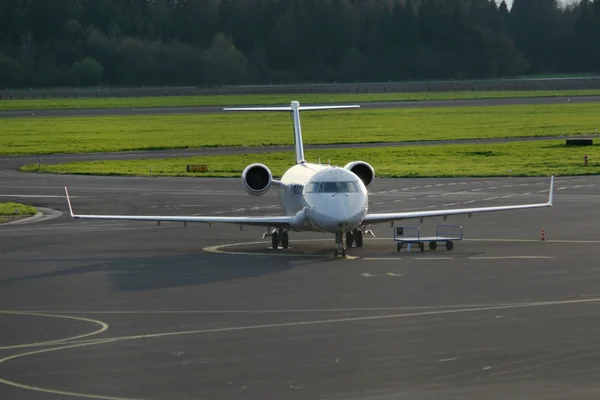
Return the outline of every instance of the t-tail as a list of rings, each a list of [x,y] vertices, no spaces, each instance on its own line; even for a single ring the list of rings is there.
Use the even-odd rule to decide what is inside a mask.
[[[232,108],[224,108],[225,111],[289,111],[293,120],[294,134],[294,140],[296,159],[296,163],[301,163],[305,162],[300,117],[300,111],[322,110],[335,109],[358,108],[361,106],[357,105],[343,105],[321,106],[300,106],[299,101],[291,101],[290,106],[274,107],[254,107]]]

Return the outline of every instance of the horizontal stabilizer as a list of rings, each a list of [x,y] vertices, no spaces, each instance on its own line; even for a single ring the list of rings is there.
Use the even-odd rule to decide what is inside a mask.
[[[285,111],[290,112],[294,110],[291,106],[278,106],[276,107],[245,107],[225,108],[222,110],[229,111]],[[356,108],[360,108],[360,105],[333,105],[331,106],[299,106],[298,111],[324,110],[331,109],[341,109]]]

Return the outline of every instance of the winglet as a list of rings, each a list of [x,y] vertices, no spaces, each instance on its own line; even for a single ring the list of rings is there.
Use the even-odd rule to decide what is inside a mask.
[[[553,204],[554,185],[554,176],[551,177],[551,182],[550,186],[548,203],[546,203],[550,206],[554,205]]]
[[[65,185],[65,191],[68,204],[71,217],[74,217],[74,215],[70,199],[67,187]]]

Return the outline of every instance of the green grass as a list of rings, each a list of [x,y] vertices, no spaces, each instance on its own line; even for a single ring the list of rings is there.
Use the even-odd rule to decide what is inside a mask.
[[[134,97],[122,98],[64,98],[13,100],[0,100],[0,110],[83,108],[110,108],[133,107],[173,106],[230,105],[243,105],[254,104],[258,105],[287,104],[292,100],[309,103],[331,103],[384,101],[433,100],[474,99],[491,98],[537,97],[554,96],[583,96],[600,95],[600,90],[564,90],[560,91],[544,90],[537,91],[473,91],[451,92],[426,92],[368,93],[301,94],[263,95],[223,95],[189,96]]]
[[[7,202],[5,203],[0,203],[0,223],[3,223],[23,218],[34,215],[38,212],[35,207],[34,207],[12,202]],[[15,209],[19,211],[15,214]]]
[[[342,166],[353,160],[363,160],[372,164],[378,177],[467,177],[518,176],[576,175],[600,173],[600,145],[585,147],[566,146],[563,140],[546,141],[515,143],[467,145],[451,145],[357,149],[323,150],[306,152],[309,161],[316,162],[319,156],[323,160],[331,159],[332,164]],[[275,176],[281,176],[294,160],[291,152],[277,152],[275,153],[164,159],[112,161],[77,162],[53,165],[42,165],[39,170],[37,164],[22,167],[23,171],[75,174],[152,176],[194,176],[239,177],[243,169],[249,164],[257,161],[266,164],[272,171]],[[207,164],[209,171],[205,173],[186,173],[186,164]],[[583,166],[583,154],[588,154],[590,159],[588,168]]]
[[[233,146],[292,145],[294,140],[289,115],[281,113],[229,113],[221,114],[141,116],[113,117],[0,119],[0,155],[107,152],[143,150],[157,150]],[[600,104],[531,105],[491,107],[416,108],[410,109],[365,109],[307,112],[302,115],[303,136],[305,144],[366,143],[431,140],[576,135],[597,133],[600,126]]]

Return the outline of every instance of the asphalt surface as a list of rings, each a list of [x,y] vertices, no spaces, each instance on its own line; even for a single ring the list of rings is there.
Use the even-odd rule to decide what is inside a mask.
[[[389,224],[373,227],[378,238],[365,240],[365,248],[349,250],[352,259],[332,260],[333,237],[315,234],[290,234],[291,249],[272,254],[259,228],[195,225],[81,221],[62,216],[37,223],[0,226],[0,399],[134,398],[140,399],[529,399],[597,399],[600,394],[599,348],[600,266],[597,261],[600,177],[557,178],[554,208],[451,218],[446,223],[462,224],[466,240],[457,242],[453,251],[397,252]],[[273,192],[259,198],[245,195],[238,180],[54,176],[2,171],[0,175],[0,199],[25,202],[66,212],[63,186],[68,185],[76,213],[93,213],[259,215],[279,213]],[[371,191],[372,212],[521,203],[546,200],[549,179],[417,179],[377,180]],[[429,234],[442,219],[421,224],[422,234]],[[548,240],[539,241],[542,227]]]
[[[0,118],[63,117],[117,116],[138,115],[152,115],[218,113],[224,112],[222,106],[174,106],[172,107],[148,107],[126,108],[85,108],[63,109],[15,110],[0,110]],[[354,102],[350,104],[358,104],[362,107],[372,109],[399,108],[419,108],[475,106],[493,106],[539,104],[592,103],[600,101],[600,96],[576,96],[572,97],[543,97],[521,98],[475,99],[453,100],[407,101],[359,102]],[[242,107],[248,107],[252,105],[243,105]]]

